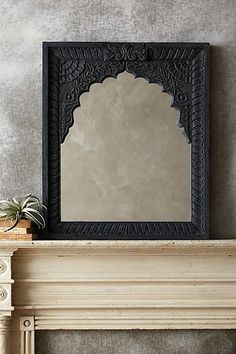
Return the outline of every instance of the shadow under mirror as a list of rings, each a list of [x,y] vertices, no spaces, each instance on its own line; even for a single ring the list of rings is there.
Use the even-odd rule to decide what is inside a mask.
[[[105,79],[102,84],[97,83],[92,85],[89,92],[83,94],[80,98],[80,106],[74,112],[74,124],[61,147],[61,221],[191,221],[191,145],[187,143],[182,131],[178,126],[178,112],[171,105],[171,97],[161,91],[161,87],[156,84],[149,84],[144,78],[137,78],[126,72],[122,72],[116,79],[112,78]]]

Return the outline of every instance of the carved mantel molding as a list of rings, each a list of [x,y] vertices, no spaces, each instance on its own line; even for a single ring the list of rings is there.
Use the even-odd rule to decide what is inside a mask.
[[[229,328],[236,328],[236,240],[206,241],[66,241],[1,242],[0,253],[0,285],[3,294],[0,300],[0,352],[4,354],[34,354],[35,331],[41,330],[74,329],[129,329],[138,328],[143,329],[212,328],[216,329]],[[12,333],[11,351],[8,340],[10,329]]]
[[[12,291],[12,285],[14,281],[12,278],[11,259],[12,256],[17,249],[18,248],[10,243],[5,243],[5,247],[0,247],[0,354],[8,354],[10,349],[9,344],[11,325],[11,314],[14,309],[12,305],[12,299],[11,295]]]

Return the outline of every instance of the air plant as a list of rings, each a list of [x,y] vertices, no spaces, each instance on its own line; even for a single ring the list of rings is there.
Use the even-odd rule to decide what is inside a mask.
[[[0,200],[0,220],[9,220],[13,222],[11,226],[4,231],[6,232],[12,229],[18,224],[21,219],[27,219],[33,222],[40,228],[45,228],[45,220],[43,216],[43,209],[47,209],[45,205],[43,205],[37,197],[31,194],[27,194],[27,195],[16,198],[14,197],[8,200]]]

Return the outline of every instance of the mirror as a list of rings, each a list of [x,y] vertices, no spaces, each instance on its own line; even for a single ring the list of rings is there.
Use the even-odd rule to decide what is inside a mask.
[[[47,208],[46,218],[47,224],[43,237],[52,240],[190,240],[208,239],[209,235],[209,102],[209,43],[140,43],[118,42],[44,42],[43,47],[43,201]]]
[[[74,123],[61,147],[61,221],[141,221],[191,221],[191,145],[187,143],[182,131],[177,125],[178,113],[171,105],[171,96],[161,91],[161,87],[155,83],[150,84],[143,78],[136,78],[128,72],[123,72],[115,78],[107,78],[101,83],[91,84],[90,91],[82,94],[80,98],[80,106],[74,110]]]

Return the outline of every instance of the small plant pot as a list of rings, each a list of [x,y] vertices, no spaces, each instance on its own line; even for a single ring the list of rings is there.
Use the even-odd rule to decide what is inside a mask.
[[[14,221],[10,220],[0,220],[0,240],[32,240],[33,233],[35,228],[34,227],[33,223],[29,220],[23,219],[21,219],[17,225],[12,229],[8,231],[4,231],[8,228],[11,227]]]

